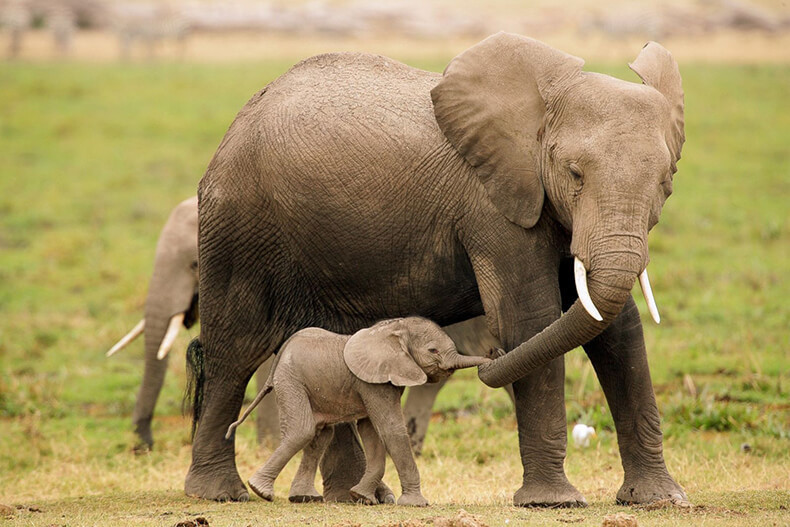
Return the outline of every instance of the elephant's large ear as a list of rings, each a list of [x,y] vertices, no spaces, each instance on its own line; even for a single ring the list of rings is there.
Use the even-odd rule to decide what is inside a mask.
[[[659,44],[651,41],[646,44],[634,62],[629,63],[629,67],[640,77],[644,84],[654,88],[664,96],[670,105],[670,128],[666,134],[667,145],[672,155],[672,172],[676,172],[676,163],[680,159],[682,146],[685,140],[684,127],[684,96],[679,68],[669,51]]]
[[[366,382],[378,384],[383,383],[391,383],[397,386],[413,386],[427,383],[427,376],[413,359],[408,351],[407,340],[408,335],[405,329],[398,324],[396,320],[381,324],[359,331],[352,336],[346,344],[344,350],[344,359],[348,367],[354,375]]]
[[[535,40],[507,33],[499,33],[488,38],[454,58],[446,68],[443,78],[431,92],[436,119],[443,134],[475,169],[491,200],[500,212],[513,222],[528,228],[538,221],[543,206],[544,190],[538,171],[538,131],[541,127],[551,91],[562,80],[581,71],[583,61]]]

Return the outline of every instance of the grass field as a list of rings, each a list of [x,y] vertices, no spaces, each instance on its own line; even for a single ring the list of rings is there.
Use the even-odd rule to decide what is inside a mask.
[[[250,95],[290,66],[290,60],[263,63],[114,65],[0,64],[0,501],[16,510],[8,525],[171,525],[201,515],[213,525],[390,524],[407,519],[453,517],[461,507],[492,526],[510,523],[600,525],[604,516],[618,511],[636,515],[640,525],[790,525],[790,290],[787,277],[790,270],[790,109],[787,102],[790,68],[784,65],[742,66],[683,64],[687,139],[672,195],[651,238],[651,277],[663,320],[657,327],[645,316],[646,337],[663,423],[667,464],[696,506],[690,509],[622,508],[612,504],[622,477],[612,423],[590,365],[578,350],[568,355],[567,401],[569,424],[581,419],[599,429],[598,439],[585,451],[570,445],[565,468],[592,505],[586,510],[524,510],[509,506],[520,479],[515,421],[504,393],[485,388],[471,372],[463,372],[442,392],[420,464],[425,494],[434,506],[426,510],[338,505],[292,505],[283,499],[296,466],[293,461],[278,482],[276,503],[219,504],[186,498],[181,491],[190,456],[189,425],[179,414],[185,377],[183,359],[173,360],[155,420],[156,449],[148,455],[134,456],[130,417],[142,369],[142,343],[107,361],[103,353],[140,318],[157,236],[172,206],[190,195],[234,115]],[[272,449],[255,445],[253,425],[240,429],[237,458],[242,477],[248,477]],[[624,64],[586,66],[635,81]],[[441,72],[449,56],[411,63]],[[390,467],[385,480],[397,488],[396,472]],[[175,349],[184,349],[190,335],[181,336]]]

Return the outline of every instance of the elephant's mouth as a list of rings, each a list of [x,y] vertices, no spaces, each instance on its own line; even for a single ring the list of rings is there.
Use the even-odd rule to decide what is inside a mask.
[[[490,387],[500,387],[517,380],[574,348],[585,344],[601,333],[619,314],[625,304],[638,277],[651,314],[655,320],[659,320],[658,314],[646,270],[646,257],[635,251],[617,249],[595,256],[596,265],[588,271],[579,256],[574,257],[574,274],[578,300],[558,319],[542,331],[504,355],[487,364],[481,365],[478,373],[481,380]]]
[[[598,322],[603,321],[603,318],[596,307],[590,295],[587,283],[587,271],[583,263],[578,257],[574,257],[574,275],[576,288],[578,297],[582,305],[589,315]],[[652,291],[646,267],[639,275],[639,283],[649,311],[653,319],[657,324],[660,323],[660,316]]]

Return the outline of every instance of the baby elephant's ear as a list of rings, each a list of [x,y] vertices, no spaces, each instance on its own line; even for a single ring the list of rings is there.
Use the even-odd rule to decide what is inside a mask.
[[[423,384],[427,382],[427,377],[425,373],[411,357],[406,342],[407,332],[396,323],[382,324],[361,330],[354,334],[345,345],[344,352],[344,361],[353,374],[363,381],[376,384],[389,383],[398,386],[414,386]]]

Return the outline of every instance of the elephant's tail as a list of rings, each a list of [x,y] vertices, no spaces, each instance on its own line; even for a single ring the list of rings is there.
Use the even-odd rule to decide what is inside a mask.
[[[267,394],[273,391],[273,386],[268,380],[266,384],[242,415],[240,416],[238,420],[229,425],[224,439],[230,439],[233,435],[234,430],[247,419],[247,418],[253,410],[262,400]]]
[[[194,338],[190,343],[187,349],[186,355],[186,359],[188,374],[186,391],[184,396],[183,405],[185,415],[187,406],[191,401],[192,411],[192,423],[191,438],[193,441],[197,428],[199,419],[200,419],[204,396],[205,378],[205,361],[204,350],[198,338]]]

